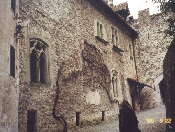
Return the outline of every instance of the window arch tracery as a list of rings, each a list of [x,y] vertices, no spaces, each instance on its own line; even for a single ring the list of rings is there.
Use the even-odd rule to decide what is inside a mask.
[[[30,39],[30,68],[31,82],[35,82],[33,83],[39,82],[43,84],[46,84],[47,82],[48,65],[47,61],[48,59],[47,54],[48,56],[47,51],[48,45],[43,41],[39,39],[33,38],[35,39]]]

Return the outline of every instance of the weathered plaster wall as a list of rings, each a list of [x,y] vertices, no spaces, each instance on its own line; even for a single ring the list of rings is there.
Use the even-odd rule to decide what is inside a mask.
[[[15,29],[15,22],[14,13],[12,9],[11,8],[11,1],[9,0],[1,0],[0,3],[1,6],[0,11],[1,12],[0,19],[0,59],[0,66],[1,64],[0,71],[0,130],[1,132],[5,132],[18,131],[18,118],[17,120],[18,114],[18,96],[17,79],[18,75],[16,73],[16,77],[14,79],[10,74],[10,45],[14,46],[15,50],[17,49],[17,45],[16,45],[14,37]],[[16,67],[16,72],[17,70],[17,65]],[[17,58],[16,61],[17,63]]]
[[[76,116],[76,112],[80,112],[80,125],[85,125],[89,123],[96,123],[100,121],[102,117],[102,111],[105,111],[105,119],[116,118],[117,111],[118,107],[115,103],[111,103],[114,99],[111,84],[111,78],[112,70],[116,70],[121,75],[125,77],[118,87],[120,95],[116,99],[120,101],[123,99],[122,94],[122,87],[126,88],[128,100],[130,101],[129,88],[122,84],[126,82],[126,78],[135,78],[136,71],[135,73],[134,59],[130,60],[129,49],[129,44],[132,44],[131,34],[127,30],[116,23],[110,20],[107,14],[103,14],[86,1],[64,0],[56,1],[31,1],[21,0],[20,7],[20,14],[24,24],[23,33],[23,37],[20,41],[19,49],[20,57],[20,99],[19,110],[19,131],[26,131],[27,123],[27,110],[37,110],[37,129],[41,131],[47,130],[49,129],[54,131],[63,129],[63,125],[51,116],[52,115],[57,88],[59,88],[58,99],[56,110],[56,116],[63,116],[68,124],[68,128],[75,126]],[[39,38],[45,41],[49,46],[50,75],[51,79],[50,84],[47,85],[35,84],[30,83],[30,70],[29,47],[29,38]],[[120,46],[124,53],[120,54],[112,50],[112,35],[111,26],[118,28]],[[106,32],[105,34],[105,40],[110,43],[106,45],[95,38],[96,31],[94,23],[96,21],[102,22]],[[97,99],[90,98],[94,95]],[[84,43],[88,43],[89,47]]]

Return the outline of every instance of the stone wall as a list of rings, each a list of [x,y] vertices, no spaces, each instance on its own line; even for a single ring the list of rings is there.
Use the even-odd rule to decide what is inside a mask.
[[[138,21],[137,22],[139,34],[139,41],[136,46],[136,59],[138,71],[139,81],[151,86],[152,87],[154,88],[154,79],[156,78],[163,73],[163,60],[167,51],[167,49],[173,39],[168,36],[167,37],[164,31],[167,29],[167,24],[161,14],[151,15],[150,17],[149,12],[149,10],[145,10],[144,13],[140,12],[139,15]]]
[[[170,44],[172,40],[172,38],[165,34],[165,30],[167,29],[168,25],[165,20],[166,17],[168,17],[168,16],[164,16],[161,14],[149,15],[149,9],[145,9],[145,10],[139,12],[138,14],[138,18],[139,19],[130,21],[129,23],[138,31],[139,35],[138,39],[136,40],[135,51],[136,58],[136,62],[138,77],[139,82],[146,84],[152,87],[152,88],[147,87],[144,91],[143,89],[141,95],[144,95],[143,99],[141,100],[145,100],[144,103],[146,101],[146,104],[142,104],[144,108],[151,108],[155,106],[155,100],[157,95],[153,94],[156,92],[154,92],[155,88],[160,88],[156,86],[155,87],[155,83],[160,83],[158,82],[154,82],[163,72],[163,60],[167,51],[167,49]],[[148,93],[152,93],[152,94],[146,97],[145,97]],[[160,99],[159,101],[156,101],[156,103],[160,103]]]
[[[15,52],[15,72],[16,72],[14,77],[13,78],[10,74],[10,45],[12,45],[16,51],[18,50],[14,36],[15,34],[15,17],[13,9],[11,7],[11,0],[1,0],[0,3],[1,7],[0,9],[1,13],[0,18],[0,47],[1,45],[0,52],[0,66],[1,64],[0,71],[0,130],[1,132],[5,132],[18,131],[18,90],[17,83],[18,77],[17,56],[18,54],[19,53]],[[17,14],[18,6],[16,8],[16,12]],[[18,5],[18,1],[16,1],[16,6],[17,4]]]
[[[116,20],[114,21],[104,10],[103,12],[90,2],[85,0],[65,0],[53,1],[21,0],[20,5],[20,16],[23,23],[23,27],[22,31],[23,37],[19,40],[20,58],[19,62],[20,66],[20,73],[19,116],[19,131],[26,131],[27,127],[27,110],[37,110],[36,128],[41,131],[50,130],[61,130],[67,125],[68,129],[76,126],[76,112],[80,112],[80,125],[93,124],[100,122],[102,118],[102,111],[105,111],[105,120],[108,120],[112,118],[117,118],[118,107],[114,100],[119,100],[120,102],[123,98],[122,93],[122,85],[126,91],[127,100],[131,101],[129,90],[126,79],[131,78],[135,79],[136,73],[134,59],[130,57],[129,44],[133,46],[133,40],[131,31],[120,22]],[[32,38],[38,38],[47,43],[49,52],[49,71],[50,80],[48,84],[32,83],[30,81],[30,54],[29,39]],[[118,85],[119,96],[115,99],[111,85],[111,78],[112,70],[116,70],[120,76],[121,80]],[[111,25],[118,30],[119,38],[119,43],[120,47],[124,52],[120,53],[113,50]],[[102,42],[95,37],[97,35],[96,24],[97,21],[103,24],[104,35],[104,39]],[[55,108],[55,119],[53,115]]]

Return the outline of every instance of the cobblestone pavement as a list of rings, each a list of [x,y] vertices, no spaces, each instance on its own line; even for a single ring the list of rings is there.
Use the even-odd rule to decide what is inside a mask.
[[[165,106],[161,106],[153,109],[149,109],[142,111],[136,113],[137,117],[139,121],[139,127],[142,132],[165,132],[165,116],[166,118]],[[87,126],[82,128],[78,128],[73,130],[68,130],[68,132],[72,132],[76,131],[81,132],[119,132],[119,126],[118,128],[119,121],[117,120],[110,122],[105,122],[97,125],[91,126]],[[149,123],[145,120],[148,119],[154,119],[154,123]],[[160,119],[164,119],[164,122],[162,123],[160,123]]]

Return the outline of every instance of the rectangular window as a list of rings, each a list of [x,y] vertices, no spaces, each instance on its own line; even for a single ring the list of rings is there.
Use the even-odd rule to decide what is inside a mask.
[[[31,82],[37,83],[38,82],[43,83],[41,84],[45,84],[47,83],[47,79],[48,73],[47,75],[48,62],[47,64],[48,60],[46,59],[48,59],[46,50],[48,46],[47,45],[44,41],[37,39],[31,39],[30,42],[30,48],[31,52],[30,57],[30,68]]]
[[[79,124],[80,112],[76,112],[76,126],[79,126]]]
[[[37,111],[35,110],[28,110],[27,121],[27,132],[36,132],[36,119]]]
[[[118,47],[119,46],[118,43],[118,34],[117,30],[113,27],[111,27],[112,33],[112,41],[113,45]]]
[[[103,24],[102,24],[98,22],[97,23],[97,36],[103,39],[104,39],[104,29]]]
[[[13,10],[15,15],[16,2],[16,0],[11,0],[11,7]]]
[[[10,46],[10,75],[15,78],[15,50],[13,46],[11,44]]]
[[[106,120],[104,119],[105,115],[105,111],[102,111],[102,121]]]

